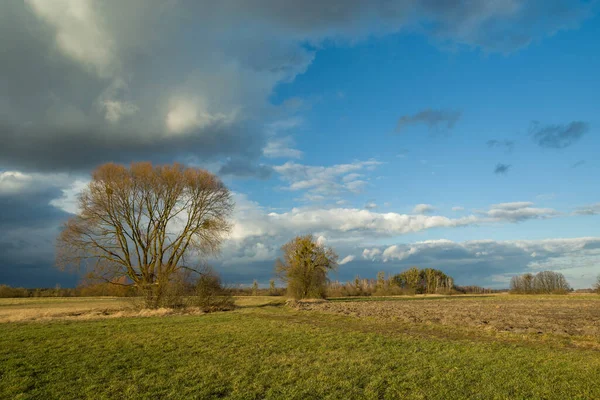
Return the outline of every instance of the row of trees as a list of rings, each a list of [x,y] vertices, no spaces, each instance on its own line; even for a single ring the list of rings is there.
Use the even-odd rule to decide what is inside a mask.
[[[510,292],[518,294],[565,294],[572,290],[569,284],[563,274],[552,271],[542,271],[536,274],[527,273],[525,274],[512,277],[510,284]]]

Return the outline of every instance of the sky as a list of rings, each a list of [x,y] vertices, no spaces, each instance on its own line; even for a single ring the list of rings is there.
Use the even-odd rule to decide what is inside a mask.
[[[590,287],[600,272],[600,134],[600,6],[597,1],[561,0],[441,0],[351,1],[226,0],[222,1],[148,0],[13,0],[0,2],[0,284],[31,287],[76,286],[81,274],[58,271],[54,266],[54,243],[63,223],[77,211],[77,195],[89,181],[91,169],[102,163],[150,160],[155,164],[178,162],[217,173],[231,190],[236,203],[232,231],[217,258],[208,260],[229,284],[269,283],[282,244],[299,234],[311,233],[340,254],[340,267],[330,278],[345,281],[357,276],[373,278],[379,270],[393,275],[411,266],[438,268],[454,277],[457,284],[504,288],[514,274],[551,270],[563,273],[574,288]]]

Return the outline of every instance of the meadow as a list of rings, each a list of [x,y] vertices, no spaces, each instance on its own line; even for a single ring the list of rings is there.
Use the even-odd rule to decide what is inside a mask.
[[[358,298],[337,299],[324,303],[303,303],[288,307],[280,297],[237,297],[237,310],[210,314],[192,313],[182,315],[166,311],[142,313],[131,308],[127,300],[112,298],[0,299],[0,399],[142,398],[325,399],[600,399],[600,295],[541,296],[489,295],[482,296]]]

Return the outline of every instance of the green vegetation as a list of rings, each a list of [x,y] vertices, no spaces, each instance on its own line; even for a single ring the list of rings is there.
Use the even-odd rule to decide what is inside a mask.
[[[278,299],[250,297],[235,311],[194,316],[188,315],[161,317],[109,319],[0,324],[0,398],[68,399],[73,398],[148,398],[323,399],[369,398],[374,399],[449,399],[472,398],[583,399],[600,398],[600,355],[597,351],[540,339],[523,340],[521,335],[508,334],[496,336],[444,327],[437,330],[426,324],[402,324],[394,321],[367,317],[361,318],[311,311],[299,311],[275,304]],[[454,297],[445,302],[454,305]]]

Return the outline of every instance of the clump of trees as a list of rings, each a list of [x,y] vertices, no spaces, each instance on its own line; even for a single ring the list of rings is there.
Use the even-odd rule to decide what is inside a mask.
[[[378,272],[375,279],[367,279],[357,276],[354,280],[343,283],[338,281],[331,282],[328,286],[328,296],[333,297],[360,296],[381,296],[400,295],[431,294],[435,293],[440,294],[467,293],[484,293],[491,290],[478,287],[464,287],[459,290],[455,287],[453,278],[438,270],[429,268],[423,269],[413,267],[396,275],[388,276],[382,271]]]
[[[171,295],[177,285],[181,286],[181,272],[188,271],[204,275],[190,266],[189,259],[218,253],[222,241],[230,229],[229,219],[234,206],[230,192],[216,176],[207,171],[196,168],[187,168],[179,164],[155,166],[148,162],[133,163],[128,167],[112,163],[101,165],[92,174],[92,180],[79,196],[79,212],[66,222],[57,241],[57,265],[61,268],[91,269],[93,277],[111,283],[124,277],[144,298],[145,307],[154,308],[166,306],[165,299]]]
[[[407,291],[417,294],[449,294],[452,292],[454,285],[454,279],[439,270],[430,268],[420,269],[416,267],[412,267],[405,271],[392,277],[394,284]]]
[[[338,265],[337,261],[338,257],[334,250],[318,242],[314,236],[309,234],[304,236],[298,236],[282,246],[283,257],[276,260],[275,271],[279,278],[287,284],[287,295],[295,299],[318,298],[325,298],[328,280],[328,272],[336,269]]]
[[[360,276],[356,276],[354,280],[345,282],[333,281],[328,284],[327,291],[328,297],[366,296],[379,296],[400,295],[405,294],[402,289],[397,286],[390,278],[386,276],[385,272],[379,271],[375,279],[360,278]]]
[[[521,294],[566,294],[572,290],[564,275],[560,273],[552,271],[542,271],[536,274],[527,273],[522,275],[518,275],[511,278],[510,285],[510,293]]]

